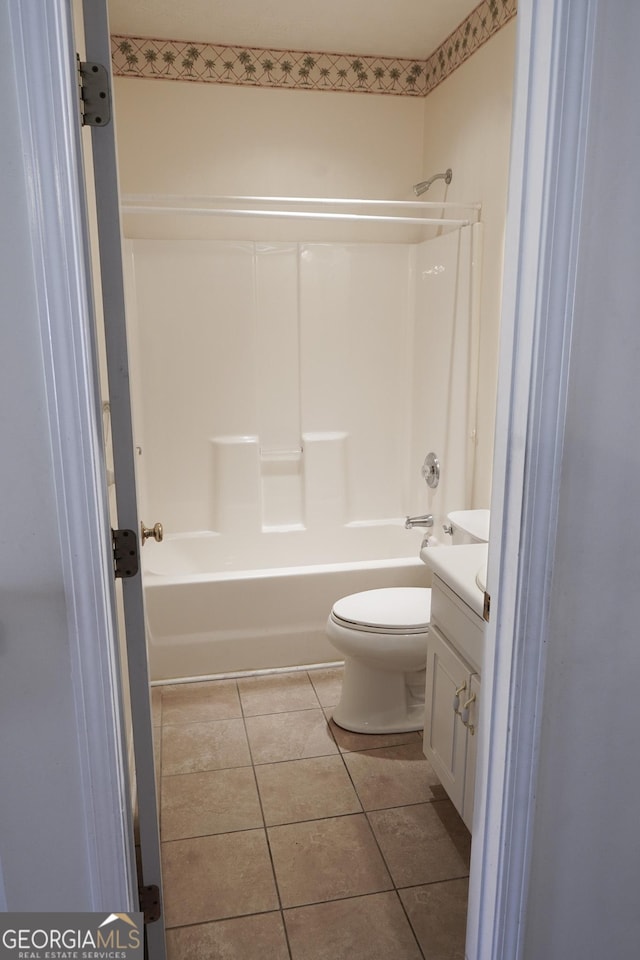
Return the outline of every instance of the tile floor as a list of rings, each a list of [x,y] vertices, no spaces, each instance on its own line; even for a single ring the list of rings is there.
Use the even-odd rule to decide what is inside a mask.
[[[470,846],[469,834],[421,751],[421,734],[376,736],[348,733],[331,722],[331,709],[339,697],[341,669],[327,668],[313,671],[155,687],[152,693],[159,788],[166,924],[170,960],[348,960],[459,960],[463,958]]]

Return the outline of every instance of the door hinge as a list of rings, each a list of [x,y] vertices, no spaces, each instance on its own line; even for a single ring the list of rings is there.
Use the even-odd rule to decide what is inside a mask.
[[[114,570],[115,578],[127,578],[135,576],[139,569],[139,562],[138,541],[135,531],[128,529],[117,529],[112,531],[112,539]]]
[[[162,914],[159,885],[148,885],[138,887],[140,910],[142,911],[144,924],[148,924],[159,920]]]
[[[79,55],[77,59],[78,69],[79,93],[81,104],[81,116],[83,125],[96,126],[105,126],[111,121],[111,100],[109,84],[109,75],[107,69],[99,63],[80,61]]]
[[[490,619],[490,610],[491,598],[489,593],[485,591],[484,593],[483,612],[483,619],[488,623]]]

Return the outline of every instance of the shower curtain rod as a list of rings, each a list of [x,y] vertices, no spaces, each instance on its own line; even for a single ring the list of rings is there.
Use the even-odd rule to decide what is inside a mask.
[[[441,226],[466,226],[473,222],[468,219],[437,218],[392,216],[383,214],[377,215],[307,211],[279,211],[254,209],[185,207],[130,205],[122,204],[122,212],[126,214],[183,214],[201,216],[257,217],[317,220],[338,220],[356,222],[381,222]]]
[[[122,196],[122,205],[126,207],[149,204],[162,207],[185,203],[209,204],[214,203],[244,203],[291,204],[359,205],[366,206],[391,207],[420,210],[461,209],[480,212],[481,203],[466,203],[451,201],[411,201],[379,199],[351,198],[331,198],[266,196],[226,195],[202,196],[146,194],[128,194]]]

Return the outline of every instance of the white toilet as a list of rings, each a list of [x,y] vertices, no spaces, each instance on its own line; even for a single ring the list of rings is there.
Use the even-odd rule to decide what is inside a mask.
[[[361,733],[378,733],[403,732],[422,729],[424,714],[425,673],[427,653],[427,635],[430,618],[431,589],[417,587],[399,587],[372,590],[347,596],[334,604],[326,628],[329,641],[344,655],[345,663],[340,701],[333,711],[333,720],[345,729]]]
[[[335,603],[328,618],[326,630],[330,642],[343,654],[345,663],[340,701],[333,711],[333,719],[341,728],[360,733],[381,734],[421,730],[424,722],[425,674],[431,601],[431,588],[411,587],[397,587],[371,590],[344,597]],[[487,542],[489,530],[489,510],[470,510],[451,513],[448,518],[453,544]]]

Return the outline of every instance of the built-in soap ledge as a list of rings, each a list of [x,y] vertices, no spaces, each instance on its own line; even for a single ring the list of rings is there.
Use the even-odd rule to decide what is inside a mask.
[[[302,459],[303,453],[302,448],[264,450],[261,447],[259,456],[262,463],[298,462]]]

